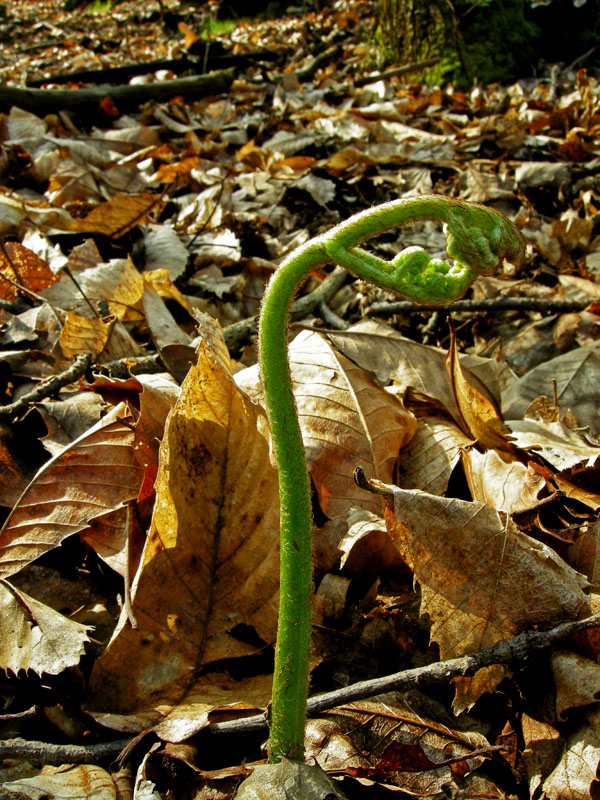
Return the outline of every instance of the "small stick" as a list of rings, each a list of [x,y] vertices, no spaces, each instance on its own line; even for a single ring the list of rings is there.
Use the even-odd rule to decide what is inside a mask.
[[[0,419],[10,419],[18,416],[27,410],[30,404],[38,402],[53,395],[63,387],[75,381],[84,374],[90,365],[92,360],[91,354],[87,353],[78,356],[73,364],[62,372],[42,382],[31,391],[25,394],[13,403],[0,407]]]

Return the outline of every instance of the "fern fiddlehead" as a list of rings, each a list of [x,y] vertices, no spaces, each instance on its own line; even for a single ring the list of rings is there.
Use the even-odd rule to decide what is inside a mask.
[[[524,256],[523,239],[513,223],[497,211],[484,206],[437,195],[424,196],[394,201],[363,211],[297,249],[276,270],[265,292],[260,319],[259,358],[274,453],[279,479],[280,503],[280,602],[270,723],[269,759],[275,763],[281,758],[302,759],[308,685],[312,582],[310,493],[306,460],[292,392],[287,353],[287,328],[289,308],[298,287],[309,272],[331,262],[340,265],[357,277],[417,302],[444,305],[460,297],[478,276],[492,274],[504,258],[518,265]],[[389,262],[359,247],[367,238],[386,230],[424,219],[438,220],[444,224],[448,253],[454,264],[431,258],[422,248],[408,247]]]

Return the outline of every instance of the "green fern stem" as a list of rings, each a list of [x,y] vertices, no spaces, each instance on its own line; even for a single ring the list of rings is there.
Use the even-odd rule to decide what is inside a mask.
[[[495,210],[443,196],[427,195],[395,201],[363,211],[297,249],[275,272],[265,292],[260,319],[259,356],[267,413],[270,422],[273,450],[279,478],[280,506],[280,601],[270,722],[269,758],[274,763],[282,758],[303,759],[309,668],[312,582],[310,489],[305,455],[293,396],[287,353],[288,311],[298,287],[310,272],[331,262],[338,264],[357,277],[418,302],[443,305],[459,298],[479,275],[492,273],[504,257],[519,264],[524,254],[523,239],[511,221]],[[430,258],[422,248],[409,247],[388,262],[357,246],[363,241],[386,230],[424,219],[435,219],[444,223],[448,255],[455,260],[453,264]]]

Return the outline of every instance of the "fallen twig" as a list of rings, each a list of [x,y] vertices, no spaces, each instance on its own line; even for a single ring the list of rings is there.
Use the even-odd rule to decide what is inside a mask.
[[[38,402],[53,395],[63,387],[73,382],[83,375],[91,363],[92,356],[88,353],[77,356],[75,362],[64,371],[41,382],[31,391],[25,394],[13,403],[0,407],[0,419],[11,419],[17,417],[28,409],[30,404]]]
[[[480,669],[493,664],[512,663],[523,664],[526,660],[548,649],[564,638],[592,627],[600,627],[600,613],[585,619],[562,623],[547,631],[528,631],[511,638],[503,640],[476,653],[366,681],[309,698],[308,703],[308,714],[313,716],[323,711],[390,691],[406,691],[413,688],[447,684],[452,678],[472,675]],[[0,740],[0,758],[19,756],[38,759],[44,763],[52,764],[73,763],[95,763],[99,760],[116,756],[140,737],[131,737],[101,744],[81,745],[63,744],[59,745],[19,738]],[[265,715],[259,714],[242,719],[225,721],[207,726],[202,732],[209,735],[266,734],[268,729]]]
[[[54,744],[37,741],[29,741],[18,737],[12,739],[0,740],[0,759],[20,757],[38,761],[44,764],[58,765],[67,763],[78,764],[94,764],[109,758],[114,759],[132,739],[121,739],[109,742],[84,745],[62,744]]]
[[[362,87],[380,80],[386,80],[391,77],[401,75],[420,70],[436,65],[440,60],[440,58],[432,58],[426,60],[414,62],[379,72],[373,73],[369,75],[358,78],[354,81],[355,87]]]
[[[365,310],[366,315],[388,316],[405,313],[419,313],[427,311],[458,312],[471,312],[475,313],[490,310],[526,310],[553,313],[567,313],[585,310],[595,299],[581,300],[551,300],[540,298],[516,297],[499,297],[476,300],[472,299],[455,301],[443,307],[424,304],[416,304],[410,301],[375,302]]]
[[[312,80],[318,70],[322,67],[327,65],[341,55],[343,51],[341,44],[334,44],[322,53],[313,58],[309,64],[302,68],[295,71],[296,75],[301,82]]]
[[[495,664],[507,664],[513,662],[521,665],[533,656],[546,650],[565,637],[592,627],[600,627],[600,614],[581,620],[563,623],[547,631],[528,631],[511,638],[503,640],[472,654],[366,681],[309,698],[308,703],[308,714],[313,715],[346,703],[368,698],[390,691],[401,691],[428,686],[448,684],[453,678],[473,675],[481,668]],[[267,721],[263,714],[240,719],[216,723],[206,728],[205,732],[212,735],[262,733],[267,733]]]

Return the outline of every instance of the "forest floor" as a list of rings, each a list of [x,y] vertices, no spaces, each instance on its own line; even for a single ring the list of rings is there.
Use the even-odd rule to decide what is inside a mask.
[[[303,7],[272,19],[216,24],[214,8],[128,0],[103,10],[83,6],[67,13],[58,0],[7,0],[0,8],[0,233],[0,605],[0,798],[155,798],[227,800],[264,754],[278,593],[278,493],[256,360],[257,313],[266,283],[284,256],[353,213],[388,200],[434,193],[493,206],[513,219],[527,243],[525,260],[477,281],[464,300],[442,309],[421,309],[331,268],[312,273],[292,311],[290,366],[313,487],[315,584],[310,696],[329,693],[307,722],[306,755],[327,770],[347,797],[600,799],[600,638],[600,489],[600,92],[596,77],[557,63],[509,86],[477,86],[470,92],[427,86],[419,68],[378,70],[373,2],[342,0],[321,11]],[[445,235],[437,223],[424,221],[371,239],[368,246],[388,260],[409,245],[445,257]],[[385,494],[371,493],[353,480],[357,465]],[[351,701],[340,690],[367,681]]]

